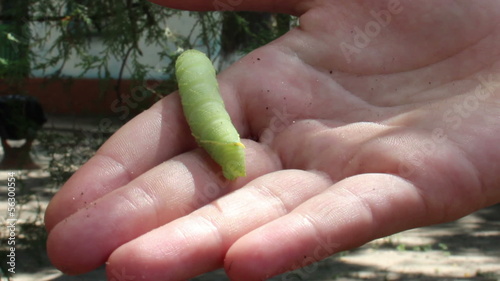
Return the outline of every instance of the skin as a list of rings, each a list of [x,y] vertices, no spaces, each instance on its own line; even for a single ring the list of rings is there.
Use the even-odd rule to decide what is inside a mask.
[[[388,10],[388,1],[293,1],[247,0],[230,2],[235,10],[285,12],[300,16],[300,27],[248,55],[218,76],[222,94],[231,117],[246,146],[247,176],[230,182],[223,179],[219,168],[194,142],[182,114],[177,93],[168,96],[125,125],[100,148],[96,155],[77,171],[54,197],[46,212],[46,226],[49,232],[48,255],[56,267],[71,274],[87,272],[106,262],[109,280],[118,280],[120,274],[142,280],[183,280],[223,266],[231,280],[261,280],[319,260],[334,253],[361,245],[373,239],[416,227],[451,221],[500,201],[500,15],[500,1],[401,1],[399,13],[392,13],[389,23],[373,31],[368,44],[358,44],[358,52],[346,57],[341,48],[343,42],[355,46],[355,35],[372,21],[376,21],[370,11]],[[210,10],[215,2],[202,0],[156,0],[159,4],[179,9]]]

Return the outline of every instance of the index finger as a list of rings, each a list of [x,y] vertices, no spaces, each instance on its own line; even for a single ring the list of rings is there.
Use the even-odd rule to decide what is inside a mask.
[[[124,185],[143,173],[156,166],[162,162],[195,146],[194,139],[190,136],[190,132],[182,113],[178,94],[174,93],[164,98],[147,110],[140,114],[122,127],[107,141],[103,145],[90,160],[86,163],[73,175],[53,198],[46,211],[45,218],[46,229],[49,231],[59,222],[87,204]]]

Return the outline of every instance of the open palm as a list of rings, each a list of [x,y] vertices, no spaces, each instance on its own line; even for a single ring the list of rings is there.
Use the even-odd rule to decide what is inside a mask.
[[[249,54],[218,76],[226,106],[246,146],[247,176],[231,182],[223,180],[219,167],[195,144],[183,117],[178,95],[171,94],[128,123],[107,141],[92,159],[71,178],[54,198],[46,212],[49,257],[57,267],[68,273],[84,273],[106,262],[110,280],[120,273],[141,280],[183,280],[223,266],[231,280],[259,280],[315,262],[337,252],[361,245],[373,239],[411,228],[453,220],[500,201],[500,1],[280,1],[228,1],[224,6],[240,10],[254,10],[291,13],[300,16],[300,26],[277,40]],[[161,5],[192,10],[211,10],[221,1],[189,1],[157,0]]]

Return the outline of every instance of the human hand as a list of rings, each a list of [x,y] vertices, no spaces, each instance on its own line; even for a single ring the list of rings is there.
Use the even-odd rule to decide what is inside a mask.
[[[235,10],[254,10],[291,13],[300,16],[300,26],[274,42],[252,52],[218,76],[226,106],[246,146],[247,176],[228,183],[221,176],[220,168],[194,143],[181,110],[177,93],[168,96],[125,125],[106,142],[92,159],[77,171],[54,198],[46,212],[49,258],[64,272],[77,274],[92,270],[105,262],[110,280],[117,271],[144,280],[183,280],[223,266],[231,280],[260,280],[319,260],[334,253],[361,245],[373,239],[411,228],[454,220],[481,208],[500,202],[500,98],[500,3],[496,1],[265,1],[231,1]],[[156,0],[161,4],[175,8],[210,11],[219,1],[188,1]]]

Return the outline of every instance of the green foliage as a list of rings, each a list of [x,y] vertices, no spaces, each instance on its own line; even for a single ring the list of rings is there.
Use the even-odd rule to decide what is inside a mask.
[[[17,29],[14,24],[5,24],[0,26],[0,78],[15,78],[26,75],[29,69],[29,62],[27,58],[21,55],[27,51],[27,45],[22,36],[23,32]]]
[[[115,0],[107,1],[85,0],[22,0],[8,6],[1,11],[0,20],[14,24],[19,29],[14,32],[2,30],[0,24],[0,36],[9,40],[3,40],[18,50],[17,57],[28,58],[32,70],[39,70],[49,76],[60,77],[63,69],[70,59],[78,61],[77,66],[81,71],[79,75],[84,75],[91,70],[97,70],[99,78],[107,79],[111,78],[110,60],[121,60],[120,78],[124,71],[130,71],[133,80],[143,80],[148,72],[154,68],[141,62],[144,46],[157,46],[160,51],[155,54],[146,54],[150,56],[158,56],[158,61],[173,61],[182,50],[195,48],[201,49],[213,60],[219,55],[221,44],[244,44],[243,51],[247,52],[274,39],[288,30],[290,26],[290,16],[243,12],[184,12],[155,5],[145,0]],[[184,13],[196,19],[190,33],[182,35],[172,32],[168,27],[167,21]],[[11,57],[0,52],[0,66],[4,71],[15,65]],[[165,78],[174,77],[173,67],[163,68]],[[104,47],[100,50],[92,50],[93,42],[99,42]],[[7,79],[6,74],[12,71],[5,71],[0,76]],[[5,5],[12,1],[0,0]],[[19,48],[19,46],[27,46],[31,48]],[[21,77],[27,73],[18,73]]]
[[[222,49],[227,52],[232,52],[237,51],[245,53],[264,45],[268,43],[289,31],[293,23],[293,19],[290,15],[249,12],[223,12],[223,28],[221,38]]]
[[[69,59],[76,56],[79,61],[77,65],[81,70],[81,76],[92,70],[97,70],[99,78],[111,78],[110,60],[117,59],[123,62],[121,75],[125,66],[130,60],[137,61],[144,55],[140,45],[142,41],[149,45],[156,45],[165,50],[169,50],[168,39],[164,35],[165,20],[172,16],[180,14],[180,11],[158,7],[144,0],[138,1],[115,1],[69,0],[63,1],[42,0],[34,2],[33,7],[34,14],[32,21],[43,19],[43,25],[57,37],[50,42],[47,33],[38,32],[30,39],[41,47],[45,45],[50,54],[31,54],[32,60],[36,61],[33,68],[44,70],[55,67],[59,70],[51,75],[59,75],[62,69]],[[144,71],[140,71],[143,65],[133,63],[130,71],[134,79],[144,79]],[[93,42],[101,43],[104,47],[98,51],[91,49]],[[160,53],[160,59],[165,59]],[[47,44],[52,46],[47,48]]]
[[[28,58],[32,70],[37,70],[53,78],[61,77],[64,68],[70,60],[77,61],[76,66],[81,70],[80,77],[91,71],[96,71],[100,79],[110,79],[112,71],[110,62],[116,60],[122,62],[119,74],[119,80],[126,70],[131,74],[133,80],[141,81],[147,78],[147,73],[156,67],[142,62],[145,55],[143,51],[144,46],[156,46],[160,51],[155,54],[148,53],[147,56],[157,56],[159,61],[174,60],[180,49],[195,48],[205,48],[209,54],[215,54],[220,23],[219,18],[215,13],[191,13],[197,20],[190,34],[182,36],[168,31],[167,19],[181,15],[182,11],[157,6],[145,0],[104,1],[86,0],[24,0],[22,5],[11,5],[1,11],[0,17],[1,23],[10,22],[27,32],[13,32],[4,30],[11,25],[0,24],[0,32],[5,48],[0,47],[0,78],[11,79],[28,76],[26,72],[9,75],[16,63],[16,58]],[[14,54],[5,54],[2,50],[8,51],[21,42],[26,45],[29,41],[30,48]],[[173,68],[168,68],[162,76],[164,78],[173,77]],[[94,41],[103,46],[100,50],[91,49],[95,46]],[[20,20],[15,20],[16,14],[28,14]],[[30,11],[25,11],[27,6]],[[22,37],[23,41],[16,38]]]

